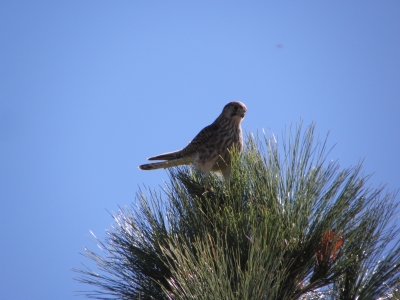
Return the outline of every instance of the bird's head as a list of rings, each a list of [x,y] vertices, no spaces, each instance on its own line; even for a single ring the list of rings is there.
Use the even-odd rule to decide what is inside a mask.
[[[227,118],[233,118],[239,120],[237,121],[241,121],[244,117],[247,111],[247,108],[244,103],[236,101],[235,102],[231,102],[226,105],[225,106],[221,114]]]

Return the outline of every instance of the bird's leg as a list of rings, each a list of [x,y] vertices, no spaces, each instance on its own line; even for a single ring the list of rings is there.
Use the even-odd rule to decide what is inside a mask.
[[[221,172],[225,181],[229,181],[230,180],[231,170],[230,166],[228,167],[226,167],[222,169],[221,168]]]
[[[206,193],[212,192],[213,192],[213,191],[209,184],[209,174],[205,176],[205,178],[204,193],[201,195],[205,196],[208,194]]]

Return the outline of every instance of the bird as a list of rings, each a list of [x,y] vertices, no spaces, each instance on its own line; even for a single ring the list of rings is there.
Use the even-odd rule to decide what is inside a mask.
[[[247,111],[247,108],[244,103],[238,101],[234,101],[225,105],[221,113],[212,124],[202,129],[187,146],[179,150],[162,154],[148,158],[149,161],[158,160],[164,160],[160,162],[139,165],[139,169],[144,170],[151,170],[163,168],[168,168],[183,165],[192,165],[204,175],[207,177],[211,171],[221,173],[225,179],[229,179],[231,171],[230,158],[230,151],[235,148],[241,153],[243,149],[243,143],[241,123]]]

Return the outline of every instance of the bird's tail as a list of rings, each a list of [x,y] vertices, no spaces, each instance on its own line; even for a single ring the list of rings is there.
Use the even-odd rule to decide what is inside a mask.
[[[162,162],[152,163],[141,165],[140,164],[139,169],[144,170],[151,170],[163,168],[167,168],[181,165],[185,165],[191,163],[191,161],[186,158],[181,158],[179,159],[175,159],[167,161]]]

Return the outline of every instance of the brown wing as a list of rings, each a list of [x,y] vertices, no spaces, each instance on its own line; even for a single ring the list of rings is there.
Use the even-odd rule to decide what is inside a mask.
[[[176,151],[162,154],[152,157],[151,157],[146,160],[172,160],[181,158],[182,156],[181,151],[183,150],[178,150]]]
[[[181,150],[181,156],[183,157],[191,154],[197,151],[201,148],[207,143],[211,141],[215,135],[216,131],[218,130],[219,126],[214,123],[208,126],[207,126],[200,131],[195,137],[185,148]]]
[[[139,169],[144,170],[151,170],[163,168],[168,168],[181,165],[186,165],[191,163],[190,158],[182,158],[178,159],[175,159],[161,162],[157,163],[153,163],[141,165],[140,164]]]

